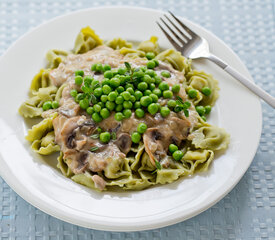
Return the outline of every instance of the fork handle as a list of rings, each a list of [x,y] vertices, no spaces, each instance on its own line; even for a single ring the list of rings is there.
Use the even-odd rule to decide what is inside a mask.
[[[236,79],[240,82],[250,90],[262,99],[267,103],[274,108],[275,108],[275,98],[273,97],[258,86],[240,73],[224,62],[224,61],[212,54],[207,58],[210,60],[215,63],[219,66]]]

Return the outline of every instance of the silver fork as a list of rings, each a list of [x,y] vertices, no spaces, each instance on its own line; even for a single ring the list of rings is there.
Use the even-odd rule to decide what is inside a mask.
[[[169,12],[172,17],[169,18],[168,16],[164,14],[166,20],[159,18],[171,33],[169,34],[158,21],[157,23],[160,28],[166,36],[172,45],[186,57],[192,59],[205,58],[210,60],[219,66],[249,89],[258,96],[265,101],[271,106],[275,109],[275,98],[270,95],[258,86],[249,80],[244,76],[240,73],[231,67],[221,59],[211,53],[210,54],[208,42],[202,37],[198,35],[189,28],[172,13],[169,10]]]

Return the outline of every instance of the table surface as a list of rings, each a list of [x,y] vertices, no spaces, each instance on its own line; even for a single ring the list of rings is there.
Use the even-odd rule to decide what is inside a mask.
[[[129,233],[117,232],[107,232],[87,229],[61,221],[42,212],[29,204],[20,197],[0,178],[0,240],[9,239],[56,239],[135,240],[170,239],[174,240],[185,239],[275,239],[275,111],[266,104],[262,102],[263,112],[263,125],[262,134],[256,156],[247,172],[235,188],[225,197],[210,209],[191,219],[168,227],[154,230]],[[46,0],[42,1],[14,0],[0,0],[0,56],[17,39],[24,33],[35,26],[53,17],[79,9],[108,5],[125,5],[145,7],[163,10],[169,9],[176,14],[187,18],[197,23],[211,31],[225,41],[240,57],[244,62],[258,85],[275,96],[275,36],[274,32],[275,16],[275,0],[192,0],[161,0],[155,1],[151,0],[82,0]]]

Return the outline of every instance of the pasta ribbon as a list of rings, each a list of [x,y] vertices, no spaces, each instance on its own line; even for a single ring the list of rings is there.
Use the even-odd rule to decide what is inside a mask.
[[[86,28],[82,28],[75,41],[74,53],[79,54],[87,52],[92,49],[99,45],[101,45],[103,44],[103,40],[99,38],[99,37],[88,25]]]

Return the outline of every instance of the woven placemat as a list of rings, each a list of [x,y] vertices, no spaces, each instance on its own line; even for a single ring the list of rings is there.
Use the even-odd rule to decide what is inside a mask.
[[[134,240],[138,239],[142,240],[163,239],[167,240],[202,239],[275,239],[275,111],[266,104],[262,102],[263,112],[263,131],[257,153],[252,164],[245,175],[236,187],[223,199],[214,206],[203,213],[182,223],[156,230],[128,233],[107,232],[87,229],[63,222],[42,212],[29,204],[20,197],[0,178],[0,240],[9,239],[57,239]],[[0,0],[0,55],[20,36],[31,28],[53,17],[79,9],[107,5],[126,5],[146,7],[165,10],[169,9],[178,15],[183,16],[201,25],[214,33],[226,42],[242,59],[250,71],[257,84],[275,96],[275,56],[274,9],[275,2],[271,0],[214,0],[210,1],[204,0],[160,0],[156,1],[144,0],[95,0],[91,1],[65,0],[60,1],[54,0],[35,1],[19,0]]]

